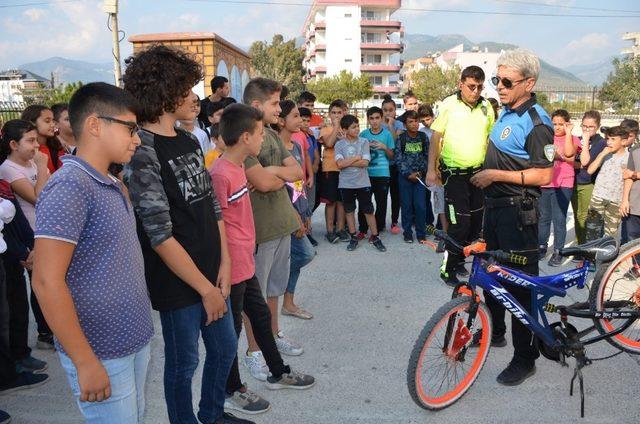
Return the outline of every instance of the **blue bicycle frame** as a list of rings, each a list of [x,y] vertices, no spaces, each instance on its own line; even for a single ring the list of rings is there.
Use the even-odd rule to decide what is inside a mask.
[[[545,276],[530,276],[497,263],[493,264],[476,255],[473,261],[471,277],[468,284],[475,290],[477,286],[485,290],[485,295],[489,293],[511,313],[543,341],[547,345],[551,347],[558,347],[561,343],[554,337],[543,308],[553,296],[565,297],[567,289],[577,285],[580,289],[584,288],[587,279],[590,262],[585,260],[581,267],[555,275]],[[531,313],[527,312],[517,300],[505,289],[503,285],[514,285],[529,289],[531,293]]]

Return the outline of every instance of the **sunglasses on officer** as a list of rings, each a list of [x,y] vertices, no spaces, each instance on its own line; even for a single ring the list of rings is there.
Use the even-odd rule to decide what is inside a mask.
[[[496,88],[500,82],[501,84],[502,82],[503,87],[507,89],[511,89],[514,85],[516,85],[521,82],[526,80],[526,78],[521,79],[516,81],[513,81],[507,78],[501,78],[497,76],[495,76],[491,78],[492,85],[493,84]]]

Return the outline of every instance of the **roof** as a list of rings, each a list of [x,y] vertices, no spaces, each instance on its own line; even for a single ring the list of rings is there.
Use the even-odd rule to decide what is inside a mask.
[[[352,5],[356,6],[372,8],[377,8],[392,9],[393,12],[401,8],[402,0],[313,0],[302,29],[303,35],[311,20],[312,16],[315,10],[319,7]]]
[[[156,33],[132,35],[128,39],[129,42],[134,43],[141,43],[145,42],[149,43],[158,42],[182,41],[203,40],[214,40],[226,46],[247,58],[251,58],[251,56],[246,52],[213,32],[176,32],[174,33]]]
[[[47,83],[50,81],[48,79],[27,70],[17,69],[11,69],[4,71],[0,72],[0,78],[9,78],[13,77],[21,79],[25,81],[31,81]]]

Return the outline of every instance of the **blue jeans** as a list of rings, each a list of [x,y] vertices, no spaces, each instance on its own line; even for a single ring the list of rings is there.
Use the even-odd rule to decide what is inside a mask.
[[[109,377],[111,390],[111,397],[101,402],[84,402],[79,400],[81,392],[76,368],[70,358],[63,353],[58,353],[62,367],[65,372],[79,408],[86,422],[93,424],[108,424],[112,423],[133,424],[143,422],[145,405],[145,384],[150,356],[150,343],[137,352],[126,357],[101,361]]]
[[[553,222],[554,234],[554,250],[558,250],[564,247],[566,239],[567,213],[573,192],[573,188],[541,188],[542,193],[539,202],[540,217],[538,226],[539,228],[539,246],[546,246],[550,236],[551,223]]]
[[[621,234],[621,244],[640,238],[640,215],[630,215],[622,219]]]
[[[403,231],[405,236],[412,236],[413,232],[412,227],[415,225],[416,237],[425,239],[426,235],[427,194],[427,190],[422,184],[409,181],[406,177],[399,175],[399,183],[401,206],[401,214]]]
[[[173,424],[197,424],[198,420],[203,423],[212,423],[223,414],[226,381],[237,350],[237,337],[234,329],[230,303],[227,299],[228,312],[220,319],[207,326],[205,309],[201,302],[193,305],[174,310],[160,312],[165,351],[164,387],[169,421]],[[206,352],[201,385],[201,398],[199,404],[198,419],[194,415],[192,401],[192,379],[199,362],[198,344],[201,333]]]
[[[290,294],[295,293],[295,289],[299,278],[301,269],[312,261],[315,256],[315,250],[311,243],[306,236],[299,239],[292,235],[291,238],[291,245],[290,268],[289,278],[286,292]]]

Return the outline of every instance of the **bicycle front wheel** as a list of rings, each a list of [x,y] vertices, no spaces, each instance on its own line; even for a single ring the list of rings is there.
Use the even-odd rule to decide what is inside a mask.
[[[441,307],[426,324],[416,342],[410,358],[407,374],[408,389],[415,403],[424,409],[437,410],[450,406],[462,397],[474,383],[486,361],[490,348],[492,329],[490,313],[486,305],[481,302],[477,304],[477,311],[474,317],[470,317],[470,308],[473,302],[470,297],[464,296],[453,299]]]
[[[635,240],[622,246],[618,257],[606,267],[601,267],[596,274],[590,292],[589,300],[592,310],[609,312],[637,310],[636,306],[631,303],[634,293],[640,286],[640,240]],[[625,325],[630,324],[628,328],[622,332],[606,339],[613,346],[624,351],[635,354],[640,354],[640,321],[635,322],[636,318],[609,319],[602,318],[593,320],[598,331],[602,334],[614,331]]]

